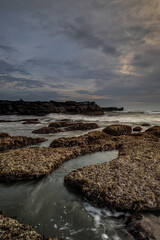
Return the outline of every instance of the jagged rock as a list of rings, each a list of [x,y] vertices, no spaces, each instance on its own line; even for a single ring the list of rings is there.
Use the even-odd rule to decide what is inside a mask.
[[[7,151],[5,150],[15,149],[26,146],[34,145],[42,142],[46,140],[43,138],[34,138],[22,136],[14,136],[12,137],[7,135],[6,137],[0,137],[0,152]]]
[[[28,225],[20,224],[18,221],[8,217],[0,213],[0,239],[3,240],[40,240],[58,240],[58,238],[47,238],[36,232],[32,227]]]
[[[137,240],[160,240],[160,216],[158,216],[148,213],[139,213],[135,215],[133,215],[128,217],[126,223],[126,228],[129,233]]]
[[[9,115],[13,114],[32,115],[45,115],[51,113],[55,113],[76,114],[97,115],[103,115],[104,113],[103,109],[94,102],[76,102],[72,101],[60,102],[53,101],[45,102],[37,101],[37,102],[17,101],[12,101],[0,100],[0,115],[5,114]]]
[[[151,133],[151,134],[156,136],[159,137],[160,137],[160,126],[155,126],[153,127],[152,127],[146,130],[145,132],[147,133]]]
[[[4,132],[0,132],[0,138],[9,137],[11,136],[9,134]]]
[[[65,177],[65,183],[74,188],[78,189],[82,194],[86,198],[102,207],[108,207],[108,208],[126,211],[153,210],[160,210],[160,181],[159,177],[160,173],[160,142],[156,137],[152,138],[150,134],[146,134],[139,136],[124,136],[111,137],[110,141],[115,141],[115,149],[119,149],[119,154],[118,158],[106,163],[94,165],[73,171]]]
[[[133,128],[133,131],[136,132],[141,132],[142,130],[143,129],[139,126],[137,126]]]
[[[104,132],[111,135],[115,136],[126,135],[130,135],[132,130],[131,128],[132,127],[128,125],[124,125],[118,124],[120,125],[113,125],[107,126],[104,130],[103,128],[103,132]]]

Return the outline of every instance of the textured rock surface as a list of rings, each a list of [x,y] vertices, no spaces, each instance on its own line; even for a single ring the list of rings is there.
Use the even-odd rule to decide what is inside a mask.
[[[99,126],[95,123],[91,123],[75,122],[77,123],[73,122],[65,122],[61,121],[63,122],[56,122],[50,123],[48,127],[43,127],[39,129],[35,130],[32,131],[32,133],[42,134],[46,134],[59,132],[64,131],[68,131],[85,130],[89,130],[99,128]]]
[[[115,148],[119,149],[119,157],[108,163],[94,165],[77,170],[74,171],[65,177],[65,182],[70,186],[77,189],[87,198],[100,206],[106,206],[113,209],[134,211],[141,210],[160,210],[160,143],[156,137],[154,137],[150,134],[143,134],[139,136],[126,136],[112,137],[111,140],[116,142]]]
[[[14,136],[12,137],[7,135],[6,137],[0,137],[0,152],[1,152],[12,149],[16,149],[22,147],[33,145],[40,143],[46,140],[43,138],[36,138],[21,136]]]
[[[129,233],[137,240],[160,240],[160,216],[158,216],[148,213],[140,213],[129,217],[128,218],[126,222],[126,228]]]
[[[144,132],[152,134],[155,136],[160,137],[160,126],[153,126],[155,127],[151,127]]]
[[[104,130],[103,128],[103,132],[104,132],[111,135],[115,136],[126,135],[130,135],[132,130],[131,128],[132,127],[128,125],[124,125],[118,124],[120,125],[113,125],[107,126]]]
[[[46,238],[40,234],[35,231],[32,227],[27,225],[21,224],[17,221],[13,219],[3,215],[4,214],[0,213],[0,239],[3,240],[59,240],[56,238]]]
[[[104,113],[103,109],[94,102],[73,102],[75,101],[59,102],[52,101],[46,102],[48,101],[44,102],[39,101],[35,102],[26,102],[22,100],[18,101],[12,101],[0,100],[0,114],[12,114],[33,115],[45,115],[49,113],[63,113],[76,114],[97,115],[103,115]]]

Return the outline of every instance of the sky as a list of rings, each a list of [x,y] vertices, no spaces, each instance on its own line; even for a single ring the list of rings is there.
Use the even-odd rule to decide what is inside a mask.
[[[33,101],[38,100],[73,101],[94,101],[101,106],[109,107],[112,106],[123,107],[127,109],[144,110],[160,110],[160,0],[45,0],[0,0],[0,99],[17,100],[21,99]]]

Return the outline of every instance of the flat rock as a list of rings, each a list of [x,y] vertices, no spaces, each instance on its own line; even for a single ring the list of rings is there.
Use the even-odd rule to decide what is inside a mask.
[[[113,125],[107,126],[104,130],[103,128],[103,132],[104,132],[111,135],[115,136],[126,135],[130,135],[132,130],[131,126],[127,125],[116,124],[118,125]]]
[[[47,238],[36,232],[32,227],[28,225],[20,224],[18,221],[8,217],[0,213],[0,239],[5,240],[58,240],[58,238]]]
[[[119,149],[119,154],[118,158],[106,163],[94,165],[73,171],[65,177],[65,183],[74,188],[78,189],[82,194],[85,197],[99,206],[118,210],[129,211],[149,210],[151,211],[160,210],[160,143],[156,137],[154,138],[149,134],[143,134],[140,136],[126,136],[112,137],[111,140],[116,142],[115,149]]]
[[[35,145],[39,143],[43,142],[46,140],[43,138],[36,138],[21,136],[15,136],[11,137],[9,134],[9,137],[7,133],[7,136],[5,132],[6,137],[5,135],[5,137],[0,137],[0,152],[1,152],[12,149],[16,149],[22,147],[33,145]]]

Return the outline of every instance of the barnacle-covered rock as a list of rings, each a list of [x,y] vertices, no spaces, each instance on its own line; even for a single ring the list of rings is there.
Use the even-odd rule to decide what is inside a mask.
[[[146,210],[160,210],[160,143],[155,136],[153,139],[150,134],[140,135],[142,136],[122,136],[112,137],[111,140],[116,142],[115,148],[119,149],[119,154],[118,158],[106,163],[91,166],[76,170],[69,174],[65,178],[65,182],[70,186],[77,189],[87,198],[100,206],[109,207],[113,209],[129,211]]]
[[[0,239],[5,240],[42,240],[58,240],[58,238],[47,238],[36,232],[32,227],[28,225],[20,224],[18,221],[8,217],[0,213]]]
[[[160,126],[153,126],[155,127],[151,127],[144,132],[148,133],[152,133],[151,134],[156,136],[159,137],[160,137]]]
[[[33,145],[35,145],[39,143],[43,142],[46,140],[43,138],[36,138],[21,136],[15,136],[11,137],[9,134],[9,137],[7,133],[7,136],[5,132],[6,137],[0,137],[0,152],[1,152],[12,149],[16,149],[22,147]]]
[[[111,135],[115,136],[126,135],[130,135],[132,130],[131,128],[132,127],[128,125],[124,125],[118,124],[120,125],[113,125],[107,126],[104,130],[103,128],[103,132],[104,132]]]

